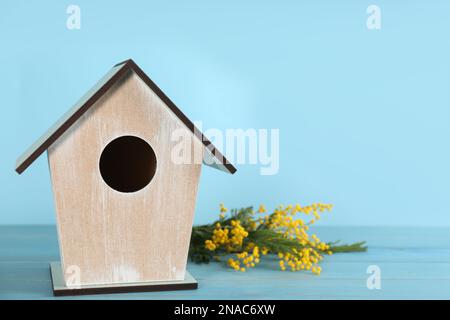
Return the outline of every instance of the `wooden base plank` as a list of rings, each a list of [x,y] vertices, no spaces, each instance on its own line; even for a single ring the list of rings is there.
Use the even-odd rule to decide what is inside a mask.
[[[176,281],[160,281],[146,282],[126,283],[102,285],[85,285],[78,287],[68,287],[65,283],[60,262],[50,262],[50,271],[54,296],[66,296],[83,295],[106,294],[122,293],[143,292],[165,291],[186,290],[194,290],[198,288],[198,283],[187,270],[186,275],[184,280]]]

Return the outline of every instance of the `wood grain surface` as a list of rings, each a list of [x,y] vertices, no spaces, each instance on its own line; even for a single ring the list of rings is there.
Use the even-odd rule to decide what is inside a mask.
[[[185,269],[203,153],[203,145],[165,105],[155,93],[134,72],[129,71],[55,142],[48,150],[48,156],[55,202],[63,270],[79,268],[81,284],[97,284],[160,280],[179,280],[184,278]],[[118,137],[128,135],[137,136],[147,141],[156,153],[157,167],[155,175],[149,184],[137,192],[123,193],[110,188],[101,177],[99,166],[100,155],[107,144]],[[172,140],[172,133],[177,130],[192,138],[193,150],[199,152],[200,163],[188,164],[175,164],[171,158],[171,153],[177,141]]]
[[[322,264],[323,272],[319,277],[305,272],[294,273],[278,271],[275,259],[263,263],[257,268],[246,273],[234,272],[220,263],[205,265],[188,264],[188,270],[199,282],[198,290],[186,291],[138,293],[69,297],[64,299],[244,299],[450,299],[450,228],[402,228],[366,227],[316,227],[315,231],[325,241],[340,239],[346,242],[368,240],[369,250],[365,253],[337,254],[326,258]],[[62,299],[53,297],[49,270],[49,262],[59,259],[57,239],[55,226],[0,226],[0,299]],[[366,271],[369,265],[378,265],[381,269],[381,290],[368,290],[366,284],[368,275]]]

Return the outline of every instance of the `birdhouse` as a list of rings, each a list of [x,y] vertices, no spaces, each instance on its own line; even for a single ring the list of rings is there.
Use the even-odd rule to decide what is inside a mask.
[[[54,295],[87,294],[91,293],[191,289],[197,288],[197,282],[186,270],[187,259],[198,187],[202,163],[232,174],[236,169],[142,70],[134,61],[128,60],[116,65],[89,91],[51,128],[17,160],[16,170],[19,174],[25,171],[42,153],[47,152],[56,212],[57,228],[61,262],[50,263]],[[173,136],[187,136],[191,138],[181,152],[192,150],[189,161],[175,161],[180,149],[180,141]]]

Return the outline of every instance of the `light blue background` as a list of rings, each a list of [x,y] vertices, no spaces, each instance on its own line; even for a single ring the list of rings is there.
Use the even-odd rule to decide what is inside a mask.
[[[239,166],[237,175],[233,176],[205,167],[202,175],[195,222],[206,222],[216,217],[218,203],[224,201],[229,208],[264,203],[268,205],[321,201],[335,204],[335,211],[322,222],[334,225],[450,225],[449,207],[450,157],[449,139],[450,9],[449,1],[295,1],[160,1],[69,1],[2,1],[0,5],[1,116],[0,199],[0,224],[34,224],[55,223],[54,210],[46,156],[41,157],[21,177],[14,172],[14,160],[114,64],[129,57],[133,58],[191,119],[203,121],[204,128],[280,128],[280,172],[274,176],[260,176],[258,166]],[[371,4],[380,5],[382,12],[382,30],[372,32],[366,28],[366,7]],[[81,30],[70,31],[66,27],[66,8],[70,3],[81,6]]]

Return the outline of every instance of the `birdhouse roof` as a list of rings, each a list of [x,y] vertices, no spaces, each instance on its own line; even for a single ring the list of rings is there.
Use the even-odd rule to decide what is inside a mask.
[[[15,172],[21,174],[65,132],[90,108],[124,75],[130,70],[136,73],[144,82],[182,122],[203,144],[206,148],[206,154],[211,157],[205,164],[230,173],[232,174],[236,172],[236,168],[231,164],[203,133],[198,130],[192,122],[164,93],[143,71],[133,60],[129,59],[116,65],[92,88],[66,113],[39,139],[26,151],[17,159]]]

